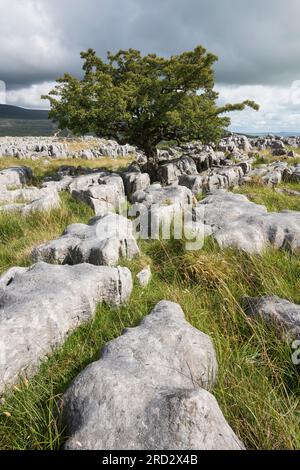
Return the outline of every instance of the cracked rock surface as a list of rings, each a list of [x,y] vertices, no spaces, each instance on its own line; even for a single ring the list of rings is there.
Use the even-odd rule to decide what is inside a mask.
[[[103,349],[101,359],[87,367],[74,381],[63,398],[63,417],[69,437],[65,449],[153,449],[169,450],[184,449],[242,449],[243,445],[237,438],[225,420],[215,398],[207,391],[214,381],[217,369],[217,365],[214,347],[209,337],[193,327],[186,321],[180,305],[162,300],[138,327],[124,330],[123,335],[107,344]]]
[[[21,374],[32,375],[36,370],[41,360],[51,353],[53,348],[63,343],[69,333],[81,324],[91,319],[95,311],[97,303],[104,302],[113,305],[119,305],[127,301],[131,293],[132,287],[132,280],[130,271],[126,268],[115,268],[85,264],[70,266],[52,265],[40,262],[29,268],[13,268],[0,277],[0,392],[4,391],[5,386],[15,384]]]
[[[32,256],[35,261],[41,260],[52,263],[56,262],[64,264],[76,264],[85,262],[97,265],[103,265],[114,266],[118,264],[120,257],[130,259],[140,254],[139,248],[133,235],[133,231],[132,222],[125,217],[112,213],[108,213],[104,215],[95,217],[89,221],[88,225],[84,224],[73,224],[67,227],[65,231],[61,237],[34,248]]]
[[[300,246],[300,212],[294,211],[268,212],[265,206],[259,205],[249,201],[246,196],[223,191],[219,190],[214,192],[197,205],[203,212],[203,221],[205,225],[210,227],[213,236],[217,241],[221,247],[237,248],[249,253],[260,253],[269,246],[291,250],[299,250]]]

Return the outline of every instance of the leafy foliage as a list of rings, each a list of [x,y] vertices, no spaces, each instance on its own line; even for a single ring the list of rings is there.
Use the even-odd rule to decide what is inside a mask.
[[[259,110],[258,104],[248,100],[240,103],[217,107],[218,94],[214,89],[214,78],[213,65],[217,58],[201,46],[197,46],[194,50],[166,58],[151,54],[144,56],[137,50],[120,51],[115,55],[108,53],[106,62],[97,56],[95,51],[91,49],[80,54],[84,62],[83,68],[84,74],[80,80],[69,74],[57,80],[57,86],[43,99],[48,99],[51,105],[50,118],[58,122],[60,129],[68,128],[76,134],[92,133],[98,136],[115,139],[122,143],[128,142],[144,150],[148,158],[155,157],[157,144],[164,140],[173,140],[182,142],[199,139],[205,142],[217,141],[222,135],[223,131],[230,123],[230,118],[221,115],[229,111],[242,110],[247,106]]]

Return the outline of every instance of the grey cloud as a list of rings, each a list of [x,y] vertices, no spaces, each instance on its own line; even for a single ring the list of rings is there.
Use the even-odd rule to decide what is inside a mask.
[[[79,51],[92,47],[102,56],[109,50],[115,51],[121,48],[135,47],[145,52],[155,52],[166,55],[177,53],[192,48],[198,44],[202,44],[210,51],[220,56],[216,69],[216,78],[219,83],[230,84],[288,84],[292,81],[300,78],[300,66],[298,60],[300,45],[299,25],[300,5],[299,0],[254,0],[250,1],[230,0],[56,0],[23,0],[22,6],[28,9],[20,12],[20,2],[15,0],[1,0],[0,12],[3,4],[7,4],[7,15],[0,15],[0,79],[5,80],[9,88],[17,88],[44,81],[51,81],[66,71],[76,74],[80,73]]]

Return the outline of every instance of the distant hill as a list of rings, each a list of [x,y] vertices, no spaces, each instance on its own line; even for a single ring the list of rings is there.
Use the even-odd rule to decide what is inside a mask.
[[[27,109],[15,106],[0,104],[0,136],[48,136],[53,135],[57,128],[53,122],[48,119],[48,110],[41,110]]]
[[[20,119],[39,120],[48,119],[48,111],[46,110],[41,110],[27,109],[15,106],[0,104],[0,119]]]

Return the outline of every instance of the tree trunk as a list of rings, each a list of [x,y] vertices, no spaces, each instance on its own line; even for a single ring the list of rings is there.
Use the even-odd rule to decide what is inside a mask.
[[[143,145],[143,149],[145,153],[147,158],[147,162],[143,167],[143,171],[147,172],[150,176],[151,182],[155,182],[157,177],[157,170],[158,166],[157,151],[156,146],[154,146],[150,143],[148,142]]]

